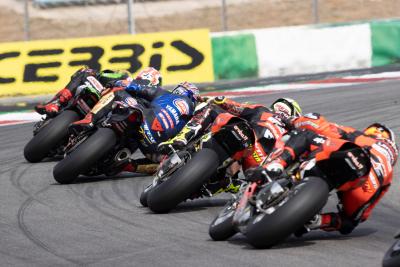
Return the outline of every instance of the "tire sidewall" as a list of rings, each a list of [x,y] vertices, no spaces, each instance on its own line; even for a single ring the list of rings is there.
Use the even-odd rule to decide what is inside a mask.
[[[191,159],[184,165],[170,176],[168,179],[151,189],[147,197],[147,204],[151,210],[157,213],[165,213],[172,209],[181,202],[185,200],[198,190],[199,190],[202,185],[212,177],[219,165],[218,156],[215,151],[207,148],[204,148],[193,155]]]
[[[283,205],[279,207],[271,214],[260,213],[251,219],[248,224],[246,235],[250,244],[257,248],[264,248],[272,246],[286,238],[302,226],[321,210],[326,203],[329,195],[329,188],[327,183],[319,177],[308,177],[303,180],[303,182],[296,186],[290,198]]]
[[[50,150],[55,148],[62,140],[68,136],[68,126],[73,122],[79,120],[80,117],[77,112],[70,110],[66,110],[54,118],[46,125],[35,135],[32,138],[26,145],[24,149],[24,156],[26,160],[33,163],[40,161],[49,155]]]
[[[72,183],[77,178],[79,174],[83,174],[115,146],[117,142],[117,137],[114,131],[108,128],[100,128],[76,148],[73,152],[69,154],[54,167],[53,171],[53,175],[56,181],[62,184]]]
[[[235,213],[235,209],[232,208],[232,204],[229,205],[224,207],[224,208],[214,219],[210,225],[209,230],[209,234],[212,239],[216,241],[222,241],[227,239],[234,235],[237,232],[234,225],[233,224],[233,218]],[[217,224],[216,225],[217,220],[221,220],[219,219],[223,218],[223,220]]]

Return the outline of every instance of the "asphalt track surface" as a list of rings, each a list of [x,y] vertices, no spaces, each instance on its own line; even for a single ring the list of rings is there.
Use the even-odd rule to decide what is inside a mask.
[[[134,177],[127,175],[111,178],[82,178],[74,185],[57,185],[53,179],[51,171],[56,162],[26,163],[22,155],[23,147],[32,135],[32,124],[0,127],[0,266],[178,266],[372,266],[380,266],[384,253],[393,241],[392,236],[400,227],[400,216],[399,167],[395,171],[394,182],[388,193],[374,211],[370,220],[362,224],[349,236],[316,231],[301,238],[291,237],[283,244],[268,250],[256,250],[247,245],[243,236],[237,235],[225,242],[212,242],[208,235],[208,225],[224,204],[227,196],[190,201],[179,206],[174,212],[164,215],[153,214],[139,204],[139,196],[144,186],[151,181],[151,177]],[[279,96],[289,96],[297,99],[305,111],[316,111],[337,122],[361,128],[374,121],[384,122],[398,131],[400,126],[398,115],[400,108],[400,82],[381,82],[350,87],[268,94],[262,96],[241,98],[240,101],[252,101],[267,104]]]

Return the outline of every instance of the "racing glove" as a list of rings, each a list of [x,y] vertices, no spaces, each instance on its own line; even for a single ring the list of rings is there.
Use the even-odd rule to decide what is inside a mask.
[[[127,85],[125,90],[129,92],[137,92],[141,90],[142,89],[142,85],[138,84],[136,81],[132,81],[128,86]]]
[[[171,146],[175,149],[180,149],[186,146],[188,141],[184,138],[184,136],[177,136],[173,138],[159,144],[157,149],[161,154],[166,155],[170,153],[171,151],[170,146]]]
[[[165,154],[169,154],[170,150],[170,145],[175,149],[181,149],[185,147],[188,143],[198,132],[201,128],[201,125],[191,126],[193,125],[187,125],[181,130],[182,131],[173,138],[167,141],[163,142],[158,145],[158,151],[162,154],[167,155]]]

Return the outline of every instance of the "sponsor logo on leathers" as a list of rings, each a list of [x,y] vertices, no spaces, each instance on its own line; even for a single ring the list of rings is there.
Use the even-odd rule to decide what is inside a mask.
[[[175,99],[173,102],[173,103],[177,108],[179,110],[181,114],[185,115],[189,114],[189,107],[187,103],[182,99]]]

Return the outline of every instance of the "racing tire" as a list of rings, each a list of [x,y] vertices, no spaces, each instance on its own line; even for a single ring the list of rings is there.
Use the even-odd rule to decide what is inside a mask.
[[[281,206],[276,208],[276,209],[272,214],[261,213],[251,219],[247,226],[246,236],[250,244],[256,248],[267,248],[275,245],[286,238],[297,230],[307,222],[324,207],[328,199],[329,193],[329,186],[325,181],[317,177],[308,177],[301,183],[295,186],[286,202]]]
[[[393,267],[400,266],[400,239],[398,240],[396,240],[385,254],[382,264],[383,267]]]
[[[211,238],[215,241],[222,241],[226,240],[231,237],[237,233],[237,231],[233,224],[233,218],[236,210],[232,209],[228,210],[229,206],[224,208],[212,222],[210,225],[209,230],[209,234]]]
[[[153,187],[146,187],[142,192],[140,196],[140,199],[139,200],[142,206],[144,207],[148,207],[147,199],[150,191],[151,191]]]
[[[108,128],[99,128],[97,131],[81,144],[71,153],[69,154],[54,167],[53,172],[54,179],[61,184],[67,184],[71,183],[81,174],[85,172],[108,152],[114,147],[117,141],[117,137],[113,130]]]
[[[54,118],[37,133],[26,145],[24,149],[24,156],[26,160],[32,163],[35,163],[39,162],[49,155],[50,150],[56,147],[60,142],[62,140],[68,136],[68,126],[75,121],[79,120],[79,115],[75,111],[69,110],[65,110]]]
[[[147,202],[149,209],[156,213],[166,213],[173,209],[181,202],[187,199],[200,189],[201,186],[212,177],[215,173],[219,165],[219,161],[217,153],[210,149],[205,148],[194,154],[192,158],[181,168],[172,174],[170,178],[153,188],[149,193],[147,197]]]

